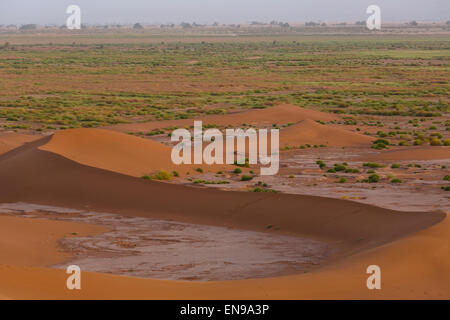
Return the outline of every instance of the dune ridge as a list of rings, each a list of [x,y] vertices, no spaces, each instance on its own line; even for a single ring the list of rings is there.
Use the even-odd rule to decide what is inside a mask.
[[[5,153],[26,143],[29,142],[36,140],[40,138],[40,136],[27,135],[23,134],[15,133],[3,133],[1,134],[0,135],[0,154],[1,154]]]
[[[0,194],[0,202],[25,202],[79,209],[86,209],[137,216],[141,215],[159,218],[175,218],[187,222],[224,225],[261,230],[266,230],[266,226],[275,222],[284,232],[307,235],[332,241],[356,241],[362,237],[368,241],[360,241],[356,247],[360,248],[377,243],[383,243],[440,221],[443,217],[437,214],[433,215],[415,212],[398,212],[373,206],[343,200],[301,195],[224,191],[206,188],[197,188],[140,179],[80,164],[59,155],[38,148],[48,142],[51,138],[44,138],[0,156],[0,178],[3,182]],[[275,219],[273,212],[278,212]]]
[[[171,148],[158,142],[137,137],[109,130],[97,129],[71,129],[60,131],[55,133],[47,144],[41,146],[40,149],[55,153],[82,164],[133,176],[138,177],[151,174],[163,169],[168,172],[177,171],[181,176],[189,173],[193,174],[197,168],[201,168],[206,172],[211,172],[215,173],[220,170],[229,169],[227,165],[174,165],[171,159]]]
[[[221,115],[210,115],[198,117],[194,119],[167,120],[159,121],[152,121],[143,123],[123,124],[113,126],[106,128],[123,132],[145,132],[157,129],[161,129],[175,126],[180,128],[193,125],[194,120],[202,121],[203,125],[212,124],[223,126],[233,126],[237,127],[241,126],[245,123],[246,125],[269,126],[273,124],[282,124],[293,123],[307,119],[326,121],[326,122],[341,119],[336,115],[305,108],[290,104],[283,104],[263,109],[253,109]]]
[[[289,146],[298,146],[308,144],[314,145],[339,146],[350,146],[370,144],[375,138],[339,128],[331,127],[321,124],[316,121],[310,119],[306,119],[301,122],[280,131],[280,147]]]
[[[38,149],[52,139],[47,137],[18,148],[0,156],[0,202],[24,202],[133,216],[140,216],[230,227],[268,232],[267,225],[275,225],[280,229],[269,232],[302,236],[325,241],[339,249],[339,253],[321,268],[308,274],[274,278],[204,283],[154,280],[85,273],[87,286],[82,291],[71,293],[63,287],[66,277],[65,272],[43,268],[0,265],[0,295],[15,298],[56,298],[60,299],[87,298],[101,298],[128,299],[135,298],[170,299],[191,298],[242,299],[361,298],[448,297],[450,289],[447,268],[450,259],[443,252],[449,248],[449,223],[444,213],[401,212],[343,200],[309,196],[282,194],[262,194],[194,188],[145,180],[81,164],[57,154]],[[383,285],[385,289],[380,292],[369,292],[365,286],[367,264],[380,264],[385,273]]]

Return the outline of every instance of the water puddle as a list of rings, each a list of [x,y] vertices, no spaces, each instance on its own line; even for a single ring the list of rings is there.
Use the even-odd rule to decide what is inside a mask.
[[[89,223],[106,226],[111,232],[87,237],[78,237],[61,239],[60,246],[73,255],[73,259],[62,265],[52,266],[56,268],[65,268],[70,264],[78,265],[84,271],[161,279],[208,281],[256,278],[307,272],[332,254],[333,250],[328,244],[314,240],[220,227],[207,226],[137,217],[127,217],[115,214],[91,212],[22,203],[0,204],[0,213],[29,217]]]

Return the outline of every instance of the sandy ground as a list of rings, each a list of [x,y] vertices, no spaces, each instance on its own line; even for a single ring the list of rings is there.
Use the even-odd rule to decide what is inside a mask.
[[[206,283],[152,280],[87,273],[83,274],[82,290],[74,292],[65,288],[66,274],[62,271],[40,268],[0,266],[1,294],[11,298],[78,299],[110,298],[115,299],[367,299],[448,299],[450,292],[450,276],[448,272],[450,263],[447,253],[450,248],[450,224],[448,218],[444,222],[406,238],[373,250],[356,255],[342,262],[310,274],[273,278],[224,282],[210,282]],[[382,289],[378,291],[369,291],[366,286],[366,267],[374,264],[380,265],[382,273]]]
[[[299,237],[325,242],[337,249],[337,253],[312,271],[302,274],[256,279],[202,282],[158,280],[84,272],[82,290],[77,292],[66,290],[66,272],[46,267],[67,259],[66,253],[59,252],[58,239],[74,237],[74,234],[104,232],[104,227],[84,225],[73,222],[0,216],[0,245],[15,249],[3,249],[0,261],[0,298],[57,299],[268,299],[403,299],[407,298],[446,299],[450,298],[450,258],[446,253],[450,251],[450,222],[443,211],[430,213],[430,209],[401,211],[345,200],[295,194],[240,192],[149,181],[137,178],[145,170],[158,170],[161,164],[167,164],[167,160],[159,157],[168,150],[164,145],[135,137],[103,130],[80,129],[67,131],[25,145],[0,156],[0,203],[25,202],[94,212],[106,212],[132,218],[144,218],[261,232],[273,235]],[[287,105],[273,108],[249,111],[222,116],[208,116],[206,122],[222,125],[249,123],[253,121],[259,125],[266,125],[301,122],[284,130],[295,130],[303,125],[308,124],[308,133],[320,141],[335,139],[338,145],[363,142],[370,145],[370,138],[336,127],[323,128],[315,120],[329,121],[337,119],[335,115],[326,115]],[[448,159],[446,147],[430,149],[422,147],[409,149],[366,153],[365,156],[388,155],[386,160],[407,160],[418,157],[422,160]],[[116,126],[114,130],[125,131],[149,130],[176,125],[191,125],[193,120],[176,120],[165,122]],[[369,291],[366,286],[366,268],[370,265],[379,265],[382,272],[382,291]],[[411,175],[427,174],[432,179],[445,170],[428,163],[421,172],[418,167],[399,169]],[[19,229],[26,230],[27,237],[11,232]],[[390,168],[380,169],[383,176],[388,176]],[[283,175],[296,168],[282,167]],[[301,143],[293,132],[294,143]]]
[[[29,135],[17,133],[0,133],[0,154],[3,154],[28,142],[30,142],[40,138],[40,136],[33,135]]]
[[[2,253],[0,257],[0,264],[26,266],[45,266],[62,262],[68,259],[70,256],[58,248],[57,241],[64,237],[83,236],[91,235],[108,230],[105,227],[72,222],[44,221],[36,219],[27,219],[18,217],[0,216],[0,249]]]
[[[287,104],[284,104],[273,107],[264,109],[254,109],[243,111],[230,113],[225,115],[212,115],[200,117],[196,119],[202,121],[203,125],[214,124],[218,126],[228,126],[239,127],[243,125],[271,126],[274,124],[282,125],[281,124],[295,123],[306,119],[326,121],[324,122],[341,119],[338,116],[309,109],[302,108],[294,105]],[[107,128],[123,132],[147,132],[156,129],[162,129],[176,126],[180,128],[192,126],[194,119],[184,119],[180,120],[175,120],[155,121],[143,123],[131,124],[122,124]]]
[[[75,222],[103,226],[109,231],[87,236],[78,234],[57,241],[60,251],[70,253],[70,259],[51,267],[64,269],[73,264],[80,266],[84,271],[88,271],[147,278],[174,280],[193,280],[197,281],[230,280],[268,277],[307,272],[316,268],[336,251],[326,243],[294,236],[286,236],[274,233],[243,230],[206,225],[201,225],[154,219],[143,217],[127,217],[115,214],[69,210],[62,208],[22,203],[0,204],[0,212],[23,218],[37,218],[50,220]]]
[[[362,156],[361,159],[374,161],[385,160],[450,160],[450,147],[442,147],[436,146],[434,147],[429,147],[409,148],[405,150],[389,150],[381,153],[377,153],[373,155]]]

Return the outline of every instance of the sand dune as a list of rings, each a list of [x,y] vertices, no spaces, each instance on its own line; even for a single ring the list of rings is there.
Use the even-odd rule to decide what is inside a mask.
[[[181,175],[188,173],[195,174],[195,169],[201,167],[206,172],[211,172],[215,173],[220,170],[232,169],[224,165],[215,165],[211,166],[205,165],[174,165],[171,159],[171,148],[155,141],[145,139],[121,133],[108,130],[96,129],[73,129],[56,132],[48,143],[40,147],[41,149],[55,153],[82,164],[137,177],[145,175],[149,175],[162,169],[169,172],[176,170]]]
[[[446,219],[441,223],[411,236],[375,249],[358,254],[336,264],[308,274],[274,278],[209,283],[154,280],[115,276],[91,273],[82,273],[82,291],[70,291],[63,288],[67,276],[63,271],[39,268],[8,267],[0,265],[0,293],[14,298],[37,299],[207,299],[448,299],[450,292],[450,259],[447,253],[450,249],[450,220]],[[365,272],[366,267],[373,264],[380,265],[382,274],[382,291],[369,291],[365,285],[368,276]],[[18,282],[17,279],[26,279]]]
[[[40,136],[36,136],[14,133],[2,133],[4,134],[0,134],[0,154],[2,154],[20,146],[24,144],[25,143],[33,141],[39,138],[40,138]]]
[[[9,216],[0,216],[0,253],[0,264],[4,264],[22,266],[45,266],[60,263],[68,259],[69,255],[58,251],[57,242],[60,238],[73,236],[72,233],[76,233],[79,237],[106,231],[103,227],[78,223],[54,221],[48,221],[36,219],[26,219]]]
[[[440,213],[399,212],[344,200],[285,194],[262,194],[239,192],[225,192],[213,189],[202,189],[144,180],[80,164],[51,152],[38,149],[51,139],[44,138],[0,156],[0,202],[26,202],[134,216],[141,216],[223,226],[267,232],[267,225],[274,225],[280,229],[272,232],[303,236],[326,241],[340,249],[339,253],[322,268],[308,274],[275,278],[207,283],[150,280],[89,273],[84,274],[86,286],[79,292],[69,292],[64,286],[66,275],[63,271],[41,268],[0,265],[0,295],[13,298],[151,298],[155,299],[194,298],[272,299],[293,298],[403,298],[411,297],[448,298],[450,292],[448,268],[450,260],[448,256],[450,227],[448,220],[438,224],[446,216]],[[365,269],[372,264],[381,265],[383,291],[369,292],[365,286]]]
[[[327,126],[310,119],[306,119],[301,122],[280,131],[280,147],[289,146],[299,146],[307,144],[315,145],[338,146],[351,146],[369,144],[374,140],[374,138],[343,129]]]
[[[262,126],[270,126],[273,124],[282,124],[293,123],[307,119],[326,121],[339,120],[338,116],[331,114],[303,108],[294,105],[286,104],[276,106],[264,109],[253,109],[245,111],[231,113],[224,115],[214,115],[204,116],[193,119],[154,121],[144,123],[132,124],[125,124],[109,127],[111,129],[123,132],[147,132],[156,129],[167,128],[175,126],[180,127],[192,126],[194,120],[199,120],[203,121],[203,125],[210,124],[215,124],[221,126],[241,126],[242,124]]]
[[[437,222],[442,216],[414,212],[408,213],[389,210],[354,202],[310,196],[270,193],[226,192],[214,189],[194,188],[187,186],[148,181],[80,164],[53,153],[37,149],[40,145],[44,145],[51,138],[45,138],[0,156],[0,175],[1,183],[0,202],[18,202],[18,201],[78,209],[86,209],[137,216],[147,216],[156,218],[177,219],[187,222],[221,225],[265,231],[268,224],[277,225],[282,232],[300,234],[330,241],[352,243],[351,250],[384,243]]]
[[[407,160],[437,160],[450,159],[450,147],[440,147],[436,146],[432,147],[418,147],[410,148],[395,150],[390,150],[379,153],[373,155],[369,155],[362,157],[366,160],[371,160],[375,161],[382,160],[400,160],[398,161]]]

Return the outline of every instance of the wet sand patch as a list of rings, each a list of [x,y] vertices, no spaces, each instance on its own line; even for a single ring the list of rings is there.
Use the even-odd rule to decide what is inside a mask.
[[[81,222],[103,226],[112,231],[92,236],[64,238],[59,241],[59,245],[74,257],[64,264],[52,266],[56,268],[64,268],[70,264],[79,265],[83,271],[97,272],[158,279],[208,281],[231,280],[267,277],[308,272],[333,254],[334,249],[326,243],[297,237],[276,235],[260,232],[238,230],[229,228],[191,224],[137,217],[125,217],[117,214],[99,213],[22,203],[0,204],[0,212],[27,217]]]

